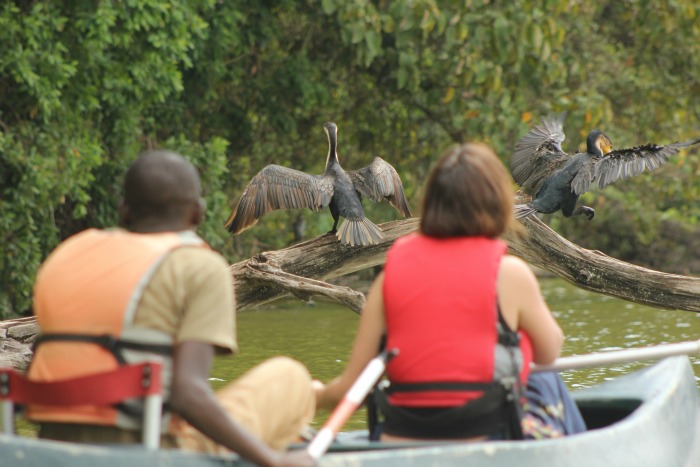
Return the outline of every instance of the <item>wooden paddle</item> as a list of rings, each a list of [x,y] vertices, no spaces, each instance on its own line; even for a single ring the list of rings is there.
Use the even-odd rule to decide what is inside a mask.
[[[307,451],[311,457],[318,461],[324,453],[328,450],[336,435],[350,417],[358,408],[383,374],[387,363],[399,353],[398,349],[393,349],[389,351],[384,351],[370,361],[340,402],[333,411],[321,429],[307,447]]]
[[[700,353],[700,340],[670,344],[665,344],[654,346],[618,350],[574,356],[560,358],[548,365],[539,365],[533,364],[531,372],[559,371],[621,363],[626,363],[644,360],[658,360],[666,357],[678,355],[687,355]]]

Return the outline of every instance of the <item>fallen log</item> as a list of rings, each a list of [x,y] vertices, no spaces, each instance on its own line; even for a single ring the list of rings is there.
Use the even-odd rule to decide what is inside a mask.
[[[35,318],[31,317],[8,320],[0,322],[0,366],[11,366],[22,371],[26,370],[32,355],[32,345],[39,331]]]
[[[383,264],[386,252],[396,239],[413,231],[418,228],[419,219],[413,218],[380,224],[385,238],[375,245],[353,247],[339,243],[334,235],[326,235],[280,250],[261,253],[250,259],[233,264],[231,270],[236,283],[237,304],[240,310],[270,302],[295,293],[294,289],[289,289],[275,273],[262,279],[256,273],[263,264],[270,264],[272,268],[298,277],[301,283],[308,278],[325,281]],[[357,301],[364,305],[364,296]],[[329,290],[338,286],[329,285]]]
[[[666,273],[641,267],[612,258],[599,251],[585,249],[563,238],[534,216],[523,221],[528,234],[517,238],[514,234],[507,237],[510,252],[533,265],[547,270],[580,288],[656,308],[700,312],[700,278]]]
[[[570,242],[559,235],[534,216],[522,221],[527,233],[523,235],[511,234],[505,237],[511,253],[522,258],[534,266],[547,270],[581,288],[649,306],[665,309],[675,309],[700,312],[700,278],[665,273],[648,269],[611,258],[600,251],[588,250]],[[278,269],[299,276],[324,280],[328,280],[383,263],[387,249],[398,237],[417,230],[419,219],[413,218],[381,224],[385,238],[379,244],[366,247],[352,247],[341,245],[332,236],[324,236],[285,249],[263,253],[252,259],[234,264],[231,269],[236,281],[239,304],[242,309],[268,302],[293,293],[272,275],[264,281],[250,280],[250,272],[266,261],[273,262]]]
[[[397,238],[418,229],[419,218],[412,218],[380,224],[385,236],[377,245],[351,247],[339,243],[334,236],[326,235],[280,250],[261,253],[252,258],[231,265],[231,272],[236,284],[238,310],[241,311],[285,297],[294,296],[306,300],[318,295],[323,295],[344,304],[356,312],[360,311],[364,303],[364,295],[349,288],[331,284],[326,281],[382,264],[388,249]],[[534,266],[547,270],[581,288],[649,306],[665,309],[675,309],[700,312],[700,278],[665,273],[644,268],[617,260],[597,251],[587,250],[564,239],[534,216],[522,221],[527,235],[507,235],[510,252],[524,259]],[[25,369],[31,355],[30,345],[39,330],[33,317],[0,322],[0,357],[16,368]]]

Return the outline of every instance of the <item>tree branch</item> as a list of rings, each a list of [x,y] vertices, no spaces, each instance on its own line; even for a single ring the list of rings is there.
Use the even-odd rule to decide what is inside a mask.
[[[343,303],[355,311],[360,311],[364,303],[364,295],[346,287],[333,286],[325,281],[384,263],[387,250],[396,239],[417,229],[420,219],[412,218],[380,224],[385,235],[377,245],[353,247],[341,244],[331,235],[326,235],[281,250],[266,252],[250,259],[233,264],[230,269],[236,284],[238,310],[243,310],[291,295],[307,300],[314,295],[323,295]],[[584,249],[563,238],[534,216],[522,220],[527,235],[510,234],[506,239],[511,252],[533,265],[547,270],[581,288],[653,307],[700,312],[700,278],[669,274],[640,267],[611,258],[598,251]],[[39,330],[33,317],[0,322],[0,358],[21,369],[25,368],[31,357],[30,345]]]
[[[700,312],[700,278],[669,274],[644,268],[617,260],[597,251],[585,249],[566,240],[532,215],[522,221],[527,233],[523,235],[509,234],[506,238],[511,253],[540,268],[545,269],[581,288],[653,307]],[[385,237],[379,244],[366,247],[352,247],[341,245],[331,236],[324,236],[281,250],[263,253],[263,257],[273,260],[282,270],[295,275],[327,280],[373,266],[383,264],[386,252],[396,239],[417,229],[419,219],[413,218],[381,224]],[[280,287],[252,287],[241,276],[241,270],[250,260],[232,265],[232,273],[236,279],[240,307],[245,308],[274,300],[288,294]]]
[[[301,300],[306,301],[310,300],[313,295],[322,295],[330,298],[347,306],[359,314],[365,303],[365,298],[363,294],[348,287],[337,286],[321,281],[298,276],[284,271],[276,265],[270,264],[274,262],[262,256],[257,256],[248,261],[243,271],[246,282],[252,285],[259,284],[264,284],[268,286],[276,286],[288,291],[293,295]]]
[[[280,250],[261,253],[255,258],[236,263],[231,266],[231,271],[236,283],[237,305],[240,310],[270,302],[290,294],[290,290],[286,290],[279,284],[262,284],[249,282],[245,274],[246,267],[252,262],[272,262],[280,269],[292,275],[324,281],[383,264],[386,252],[396,238],[414,231],[418,225],[418,218],[390,222],[380,225],[385,236],[380,243],[368,246],[351,246],[340,244],[334,235],[326,235]]]
[[[700,278],[671,274],[648,269],[614,259],[599,251],[585,249],[568,241],[559,235],[538,219],[532,216],[522,221],[527,231],[527,235],[520,237],[511,234],[507,239],[511,253],[520,257],[531,264],[547,270],[581,288],[652,307],[700,312]]]

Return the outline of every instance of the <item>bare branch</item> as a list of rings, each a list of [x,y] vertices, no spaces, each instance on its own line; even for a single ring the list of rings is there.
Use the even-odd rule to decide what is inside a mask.
[[[519,238],[513,235],[507,238],[511,253],[522,258],[531,264],[547,270],[581,288],[649,306],[664,309],[673,309],[700,312],[700,278],[671,274],[648,269],[614,259],[599,251],[585,249],[566,240],[534,216],[522,220],[529,234]]]
[[[263,283],[267,286],[277,286],[289,292],[296,297],[304,301],[310,300],[313,295],[322,295],[344,304],[359,314],[364,306],[365,298],[363,294],[348,287],[338,286],[317,280],[295,275],[284,271],[264,257],[257,256],[248,261],[243,271],[246,281],[251,285]]]
[[[255,258],[232,264],[231,270],[236,282],[237,304],[240,310],[270,302],[290,294],[278,285],[267,284],[263,285],[250,283],[244,274],[250,261],[263,262],[272,262],[280,269],[290,274],[324,281],[383,264],[386,252],[396,238],[414,231],[418,225],[418,219],[412,218],[404,220],[390,222],[380,225],[385,236],[379,244],[353,247],[341,244],[333,235],[326,235],[280,250],[261,253]]]
[[[598,251],[588,250],[572,243],[559,235],[534,216],[522,220],[528,235],[510,235],[506,238],[511,253],[520,257],[535,266],[545,269],[583,289],[658,308],[700,312],[700,278],[665,273],[644,268],[614,259]],[[352,247],[341,245],[332,236],[324,236],[281,250],[263,253],[262,256],[275,261],[279,268],[291,274],[323,280],[331,279],[383,263],[386,252],[396,238],[414,231],[418,226],[419,219],[414,218],[381,224],[385,237],[381,243],[367,247]],[[239,304],[242,309],[271,301],[288,294],[280,287],[251,288],[241,273],[248,260],[231,266],[232,272],[237,281]]]
[[[355,311],[361,310],[365,299],[362,294],[346,287],[333,286],[324,281],[382,264],[388,249],[396,239],[417,229],[420,219],[413,218],[381,224],[385,238],[377,245],[353,247],[339,243],[333,235],[327,235],[281,250],[266,252],[231,266],[231,271],[236,283],[238,309],[242,310],[266,303],[285,296],[294,295],[306,300],[315,295],[323,295],[343,303]],[[611,258],[600,252],[584,249],[563,238],[534,216],[522,221],[528,233],[522,236],[510,235],[506,238],[511,252],[538,267],[548,270],[581,288],[653,307],[700,312],[700,278],[669,274],[640,267]],[[0,322],[0,358],[23,370],[31,357],[30,345],[39,330],[33,317]]]

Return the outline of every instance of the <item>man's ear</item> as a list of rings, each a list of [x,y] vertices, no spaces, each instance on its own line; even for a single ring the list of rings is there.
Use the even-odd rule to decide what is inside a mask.
[[[128,206],[123,199],[118,203],[119,226],[126,229],[129,226],[131,214]]]
[[[205,216],[206,208],[206,201],[200,197],[194,205],[192,212],[192,217],[191,221],[194,226],[199,226],[203,221]]]

